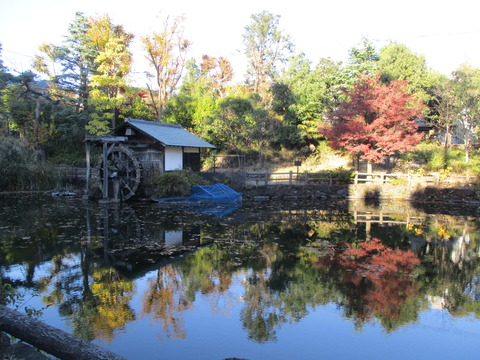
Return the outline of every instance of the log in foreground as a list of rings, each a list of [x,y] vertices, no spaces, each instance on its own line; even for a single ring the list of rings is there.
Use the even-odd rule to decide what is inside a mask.
[[[52,355],[61,359],[90,360],[96,359],[115,360],[125,360],[125,359],[107,350],[78,338],[64,331],[45,324],[38,320],[29,317],[21,313],[0,305],[0,331],[3,331]]]

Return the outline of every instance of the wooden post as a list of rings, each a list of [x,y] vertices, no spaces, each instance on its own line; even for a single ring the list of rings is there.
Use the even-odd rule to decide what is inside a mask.
[[[78,338],[69,333],[51,326],[21,313],[0,305],[0,330],[9,334],[60,359],[65,359],[88,360],[94,359],[113,360],[122,360],[124,358],[98,346]]]
[[[90,195],[91,177],[91,165],[90,160],[91,152],[90,154],[91,146],[90,142],[86,141],[85,143],[86,155],[86,185],[84,198],[88,199]]]
[[[108,157],[108,146],[107,142],[103,142],[102,152],[103,160],[103,180],[102,189],[103,199],[107,199],[108,197],[108,161],[107,163]]]
[[[293,173],[291,170],[289,173],[289,185],[292,185],[293,181]]]

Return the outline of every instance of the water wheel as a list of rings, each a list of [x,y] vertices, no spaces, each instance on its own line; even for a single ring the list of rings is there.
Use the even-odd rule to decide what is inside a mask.
[[[132,150],[124,146],[116,144],[111,146],[106,155],[106,170],[104,166],[105,153],[101,155],[96,169],[99,181],[99,186],[104,196],[102,197],[123,201],[129,199],[135,194],[139,187],[141,179],[141,165]],[[109,182],[105,187],[105,181]],[[107,174],[105,180],[105,169]]]

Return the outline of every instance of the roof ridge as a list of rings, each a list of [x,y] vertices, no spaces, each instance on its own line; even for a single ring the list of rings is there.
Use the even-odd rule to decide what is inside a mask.
[[[126,122],[131,122],[129,123],[135,122],[139,122],[152,125],[166,126],[170,127],[181,128],[183,129],[182,125],[178,124],[172,124],[159,122],[153,121],[144,120],[138,119],[128,118]]]

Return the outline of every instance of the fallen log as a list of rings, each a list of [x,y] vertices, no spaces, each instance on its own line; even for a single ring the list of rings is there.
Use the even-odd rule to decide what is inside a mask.
[[[104,360],[125,360],[124,358],[98,346],[78,338],[73,335],[16,311],[0,305],[0,330],[5,332],[60,359],[91,360],[95,359]]]

